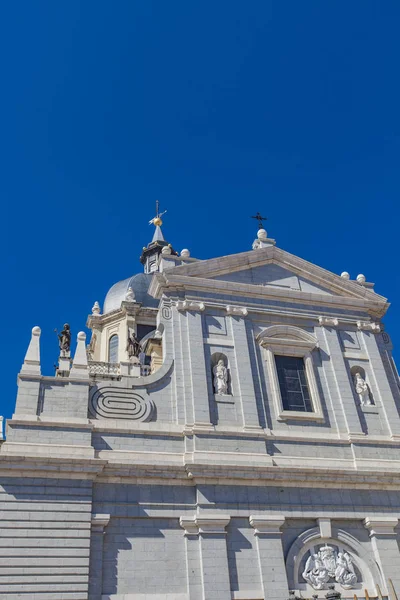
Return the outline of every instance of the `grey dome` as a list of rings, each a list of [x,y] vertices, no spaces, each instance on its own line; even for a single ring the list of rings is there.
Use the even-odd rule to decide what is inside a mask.
[[[135,301],[142,303],[142,305],[146,307],[157,308],[159,304],[159,300],[154,298],[148,294],[148,288],[151,282],[152,274],[140,273],[121,281],[113,285],[108,292],[105,299],[103,309],[103,315],[121,307],[121,302],[125,300],[125,297],[129,287],[131,287],[135,295]]]

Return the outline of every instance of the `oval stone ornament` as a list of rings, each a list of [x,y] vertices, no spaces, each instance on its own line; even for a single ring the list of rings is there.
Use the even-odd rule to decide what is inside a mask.
[[[145,399],[137,393],[130,389],[126,389],[111,387],[103,387],[94,390],[90,399],[90,411],[96,418],[134,420],[143,422],[150,421],[153,415],[155,407],[154,402],[149,399]]]

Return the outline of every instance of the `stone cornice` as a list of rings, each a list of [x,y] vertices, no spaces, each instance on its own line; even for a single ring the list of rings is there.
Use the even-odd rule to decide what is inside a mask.
[[[86,326],[90,329],[96,329],[101,331],[107,324],[113,323],[119,319],[123,319],[127,316],[155,319],[154,318],[157,314],[158,310],[157,308],[143,307],[141,303],[131,302],[122,302],[121,307],[103,315],[88,315]]]
[[[151,285],[151,292],[154,297],[161,297],[161,293],[188,290],[199,292],[205,297],[208,293],[216,295],[242,296],[246,298],[248,312],[252,312],[251,299],[270,300],[298,303],[307,305],[331,307],[344,310],[355,309],[367,312],[376,318],[381,318],[385,313],[389,305],[386,300],[372,292],[368,292],[368,296],[363,294],[344,296],[312,293],[289,289],[276,288],[265,286],[193,277],[178,274],[174,271],[155,275]]]

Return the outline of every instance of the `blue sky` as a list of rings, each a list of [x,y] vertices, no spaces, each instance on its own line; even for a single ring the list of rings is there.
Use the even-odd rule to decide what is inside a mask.
[[[53,329],[69,321],[74,334],[83,329],[94,300],[102,301],[111,284],[142,269],[137,257],[153,235],[147,221],[153,216],[156,197],[167,212],[163,233],[178,250],[188,246],[193,256],[205,258],[248,250],[257,230],[251,215],[258,211],[268,215],[267,230],[282,248],[337,273],[348,270],[353,278],[362,271],[393,304],[384,323],[395,344],[400,345],[398,250],[400,125],[399,38],[400,3],[393,1],[235,1],[86,1],[21,0],[2,4],[0,11],[0,78],[2,233],[0,237],[3,390],[1,413],[10,417],[15,403],[16,379],[34,324],[42,327],[42,372],[51,375],[59,352]]]

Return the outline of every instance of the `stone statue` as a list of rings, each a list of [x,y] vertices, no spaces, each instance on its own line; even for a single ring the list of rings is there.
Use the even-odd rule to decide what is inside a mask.
[[[355,375],[354,380],[355,390],[359,397],[361,406],[367,406],[372,404],[371,402],[369,388],[365,380],[364,380],[358,371]]]
[[[70,325],[67,323],[65,323],[63,329],[60,334],[58,334],[59,343],[59,347],[64,356],[68,353],[70,352],[71,336]]]
[[[128,333],[127,343],[126,350],[130,359],[131,358],[133,357],[138,358],[140,353],[140,346],[139,341],[136,336],[135,333],[131,330],[129,330]]]
[[[306,563],[302,576],[316,590],[327,589],[329,580],[333,579],[345,589],[352,589],[357,582],[357,577],[353,565],[351,557],[348,552],[343,551],[335,552],[334,548],[325,544],[317,553],[310,555]]]
[[[221,358],[213,369],[214,381],[214,392],[219,395],[223,395],[228,393],[228,371],[224,364],[224,362]]]

